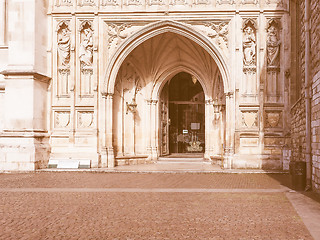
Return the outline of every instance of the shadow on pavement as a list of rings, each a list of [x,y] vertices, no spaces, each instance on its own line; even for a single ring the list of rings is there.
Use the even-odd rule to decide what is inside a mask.
[[[295,190],[292,183],[292,177],[289,173],[287,174],[266,174],[270,177],[274,179],[279,182],[281,186],[287,187],[295,191],[297,190]],[[297,191],[298,192],[311,199],[319,203],[320,203],[320,194],[310,190],[308,191]]]

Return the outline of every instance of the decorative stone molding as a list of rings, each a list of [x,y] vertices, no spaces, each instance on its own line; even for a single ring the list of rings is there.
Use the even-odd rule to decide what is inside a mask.
[[[213,22],[205,24],[205,26],[210,27],[213,31],[212,33],[208,33],[208,35],[210,38],[214,39],[218,46],[219,46],[220,48],[223,41],[228,49],[228,45],[229,21],[213,21]]]
[[[125,39],[128,35],[125,33],[123,33],[126,29],[131,27],[131,24],[124,23],[122,24],[117,24],[109,23],[107,24],[108,40],[108,47],[109,49],[114,40],[116,40],[116,46],[118,46],[120,44],[121,40]]]
[[[281,122],[282,118],[282,111],[280,110],[269,110],[265,112],[265,126],[271,128],[283,127],[282,126]]]
[[[187,5],[188,4],[188,0],[171,0],[170,3],[170,5]]]
[[[221,5],[224,4],[228,4],[232,5],[236,3],[235,0],[217,0],[217,4]]]
[[[165,5],[165,0],[148,0],[148,3],[150,6],[155,5]]]
[[[95,6],[95,0],[78,0],[78,5],[81,6]]]
[[[116,6],[120,5],[120,0],[101,0],[100,5],[103,6]]]
[[[55,5],[59,7],[62,6],[72,6],[73,4],[73,0],[56,0]]]
[[[247,128],[254,128],[258,126],[258,111],[256,110],[249,110],[245,111],[242,111],[242,127]]]
[[[70,120],[70,112],[68,111],[55,111],[54,114],[54,127],[57,128],[67,128],[69,126]]]
[[[84,111],[80,110],[82,111],[78,111],[78,128],[80,128],[84,129],[93,127],[94,121],[94,112],[92,111]]]
[[[210,4],[210,0],[192,0],[195,2],[192,2],[196,5],[198,5],[202,4],[206,5]]]
[[[142,0],[124,0],[123,3],[123,4],[127,6],[132,5],[143,5]]]
[[[241,4],[253,4],[257,5],[259,2],[259,0],[241,0]]]
[[[266,0],[266,4],[268,5],[272,4],[276,4],[278,8],[279,7],[284,7],[285,5],[284,0]]]

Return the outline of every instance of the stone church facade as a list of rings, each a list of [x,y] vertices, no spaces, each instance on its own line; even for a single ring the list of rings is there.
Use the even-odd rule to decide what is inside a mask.
[[[112,167],[125,164],[143,164],[156,162],[159,157],[175,153],[201,153],[206,161],[217,162],[224,168],[288,169],[290,161],[295,154],[295,124],[299,124],[297,111],[304,100],[293,99],[299,86],[298,73],[291,71],[299,63],[292,61],[293,57],[299,58],[296,36],[300,36],[296,27],[301,6],[292,7],[290,0],[50,0],[0,0],[1,7],[0,60],[1,75],[0,86],[0,170],[30,170],[48,167],[48,162],[70,161],[90,161],[90,167]],[[319,66],[317,62],[312,65],[312,72]],[[318,156],[319,146],[314,149],[314,156]],[[189,99],[182,96],[184,91],[188,93]],[[175,93],[183,88],[181,97]],[[176,119],[173,110],[182,117]],[[313,103],[312,107],[317,108],[317,104]]]

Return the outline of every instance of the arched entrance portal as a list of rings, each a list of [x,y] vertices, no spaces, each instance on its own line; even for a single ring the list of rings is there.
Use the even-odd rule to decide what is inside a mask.
[[[205,158],[210,159],[214,156],[223,156],[222,146],[226,141],[225,126],[226,119],[222,105],[227,105],[225,101],[225,87],[226,83],[222,81],[223,75],[216,61],[206,49],[196,42],[175,32],[171,28],[166,32],[159,34],[140,43],[127,56],[121,64],[117,73],[111,94],[107,96],[107,113],[106,140],[108,155],[108,164],[114,155],[116,165],[120,163],[128,163],[134,158],[139,158],[144,163],[146,159],[156,162],[159,156],[177,152],[204,153]],[[182,93],[175,95],[176,89],[183,87],[190,92],[184,97]],[[182,116],[187,116],[181,123]],[[171,128],[169,122],[172,121]],[[177,119],[173,119],[177,115]]]
[[[185,72],[180,72],[167,82],[163,88],[160,97],[160,137],[160,154],[161,156],[177,154],[195,154],[204,153],[205,149],[205,95],[201,85],[195,76]]]

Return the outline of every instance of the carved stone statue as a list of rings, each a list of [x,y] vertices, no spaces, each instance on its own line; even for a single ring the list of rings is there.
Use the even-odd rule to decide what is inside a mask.
[[[250,66],[255,65],[256,59],[256,39],[254,29],[249,25],[244,28],[243,53],[244,55],[244,65],[246,66]]]
[[[64,66],[68,66],[70,61],[70,33],[67,28],[62,28],[60,32],[59,34],[58,32],[58,51],[60,62],[60,64]]]
[[[280,45],[280,41],[278,37],[277,28],[274,26],[272,25],[268,28],[267,33],[267,60],[268,66],[273,67],[279,67],[279,61]]]
[[[90,29],[86,28],[83,32],[83,38],[80,46],[79,53],[79,58],[82,66],[91,66],[93,62],[93,47],[92,32]]]

